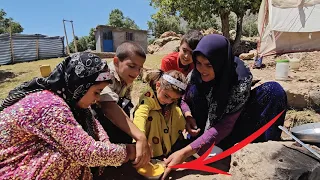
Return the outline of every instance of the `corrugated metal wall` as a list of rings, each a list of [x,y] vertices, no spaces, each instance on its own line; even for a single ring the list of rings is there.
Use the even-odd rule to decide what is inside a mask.
[[[64,48],[63,37],[41,37],[39,40],[39,55],[40,59],[45,59],[50,58],[61,57],[65,55],[64,50]]]
[[[24,62],[42,59],[61,57],[65,56],[64,47],[64,37],[49,37],[42,35],[30,35],[16,34],[12,35],[13,53],[13,58],[11,55],[10,42],[10,38],[8,34],[0,35],[0,65],[13,63],[20,62]]]
[[[9,64],[11,63],[11,56],[10,45],[9,36],[0,36],[0,65]]]

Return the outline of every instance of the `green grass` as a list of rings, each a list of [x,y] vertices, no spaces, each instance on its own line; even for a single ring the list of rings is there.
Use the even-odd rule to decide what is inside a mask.
[[[52,71],[56,66],[57,64],[63,60],[63,58],[57,58],[53,59],[49,59],[29,62],[13,64],[14,65],[4,65],[0,66],[0,99],[1,99],[5,98],[10,90],[11,90],[18,85],[23,82],[28,81],[35,77],[39,77],[41,76],[40,71],[40,65],[50,65]],[[145,63],[145,67],[148,68],[159,68],[161,59],[164,56],[160,55],[148,55]],[[140,81],[136,81],[134,84],[134,92],[138,92],[132,97],[134,97],[143,90],[142,85],[143,87],[143,83]],[[109,62],[113,59],[105,59]],[[10,75],[10,76],[6,78],[5,75]]]
[[[22,63],[19,63],[11,65],[4,65],[0,66],[0,76],[5,76],[5,74],[7,74],[11,73],[13,75],[9,78],[4,79],[4,77],[0,78],[5,80],[0,81],[0,90],[1,88],[0,95],[0,99],[1,99],[5,98],[10,90],[11,90],[18,85],[23,82],[28,81],[35,77],[39,77],[41,76],[40,71],[40,65],[50,65],[52,70],[59,62],[60,62],[64,59],[62,58],[54,58],[56,59],[51,59],[35,61]]]

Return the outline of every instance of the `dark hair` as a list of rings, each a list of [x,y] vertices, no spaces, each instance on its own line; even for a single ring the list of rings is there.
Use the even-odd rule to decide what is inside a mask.
[[[149,83],[150,87],[154,90],[156,89],[156,83],[159,82],[160,82],[160,87],[167,90],[172,90],[181,95],[185,94],[185,90],[182,89],[170,83],[164,79],[163,79],[162,75],[166,74],[180,81],[185,84],[187,84],[187,80],[183,73],[180,72],[176,70],[172,70],[167,72],[163,72],[163,71],[159,69],[157,70],[148,70],[144,71],[143,81]]]
[[[181,46],[184,42],[188,44],[191,49],[193,50],[195,49],[197,45],[200,41],[202,39],[203,35],[200,31],[196,30],[190,30],[185,34],[183,35],[181,40],[180,45]]]
[[[119,59],[121,61],[125,60],[125,59],[130,57],[134,55],[137,55],[145,59],[146,59],[146,54],[143,48],[138,44],[134,42],[128,41],[122,43],[117,47],[116,51],[116,55]]]

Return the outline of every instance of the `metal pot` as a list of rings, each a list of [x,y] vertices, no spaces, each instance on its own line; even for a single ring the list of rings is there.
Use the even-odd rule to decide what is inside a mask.
[[[320,143],[320,123],[309,123],[303,125],[297,126],[291,129],[292,134],[301,140],[301,141],[309,143],[316,143],[316,144]]]

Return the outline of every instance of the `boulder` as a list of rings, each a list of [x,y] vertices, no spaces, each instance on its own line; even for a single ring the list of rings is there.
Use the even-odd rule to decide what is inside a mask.
[[[180,40],[174,40],[176,41],[171,41],[167,43],[163,46],[157,51],[153,54],[168,54],[178,50],[178,49],[180,45]]]
[[[153,45],[157,45],[161,47],[165,45],[167,43],[171,41],[181,40],[180,39],[179,37],[172,36],[168,36],[170,37],[161,38],[154,41]]]
[[[208,28],[210,29],[204,30],[202,31],[203,35],[214,34],[221,34],[223,33],[213,28]]]
[[[148,53],[151,54],[155,53],[156,52],[160,49],[160,46],[152,44],[148,46]]]
[[[236,35],[236,30],[230,30],[229,33],[231,38],[234,39],[235,39]]]
[[[175,37],[179,37],[179,35],[172,31],[166,31],[168,32],[164,32],[160,37],[160,39],[172,36]]]
[[[251,52],[247,53],[244,53],[240,54],[239,58],[243,60],[250,60],[254,58],[254,53],[253,52],[249,53]]]
[[[244,148],[232,155],[231,162],[231,167],[229,173],[232,174],[232,179],[243,180],[271,179],[284,180],[290,179],[294,180],[303,179],[314,180],[319,179],[320,175],[320,163],[318,158],[304,148],[296,146],[291,142],[274,142],[270,141],[265,143],[250,144]],[[314,149],[320,153],[319,148],[314,147]]]

